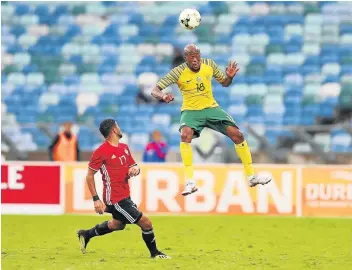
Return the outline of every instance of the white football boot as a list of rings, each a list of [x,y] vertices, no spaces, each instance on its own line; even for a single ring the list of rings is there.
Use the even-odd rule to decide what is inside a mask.
[[[273,178],[269,176],[265,176],[261,175],[262,176],[255,175],[253,175],[248,177],[248,183],[250,187],[253,187],[259,184],[264,185],[269,183],[272,179]]]
[[[196,186],[195,181],[191,180],[190,180],[186,182],[184,190],[182,193],[183,196],[186,196],[191,194],[199,190],[198,189]]]

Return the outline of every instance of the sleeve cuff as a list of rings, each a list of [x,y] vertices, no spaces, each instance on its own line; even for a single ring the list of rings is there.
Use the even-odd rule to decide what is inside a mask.
[[[99,171],[89,166],[88,167],[88,168],[96,172]]]
[[[159,83],[157,83],[157,85],[161,90],[165,90],[163,89],[167,88]]]

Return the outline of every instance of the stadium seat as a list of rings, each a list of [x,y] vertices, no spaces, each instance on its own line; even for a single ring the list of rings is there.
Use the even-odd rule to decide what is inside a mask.
[[[178,25],[178,10],[189,7],[187,2],[142,4],[135,2],[109,2],[105,1],[86,4],[56,3],[43,3],[35,4],[11,2],[2,5],[2,92],[8,123],[26,123],[37,120],[56,121],[72,118],[97,122],[107,116],[117,117],[128,134],[141,129],[130,124],[130,118],[121,118],[123,114],[135,115],[139,126],[149,129],[159,127],[166,131],[179,116],[179,105],[134,105],[135,97],[141,87],[153,88],[160,76],[166,75],[172,66],[174,48],[178,47],[182,49],[185,44],[194,42],[200,47],[203,56],[212,58],[223,70],[229,58],[236,60],[241,69],[231,87],[227,89],[213,85],[214,94],[220,105],[224,107],[240,122],[247,121],[252,124],[281,125],[309,125],[315,123],[315,117],[331,117],[337,108],[349,108],[352,101],[352,60],[351,53],[352,36],[351,19],[344,14],[351,8],[347,3],[255,2],[217,2],[197,3],[196,8],[202,13],[202,27],[186,32]],[[324,149],[342,152],[350,150],[347,137],[331,135],[331,146],[327,143],[329,136],[325,134],[314,139],[324,144]],[[28,150],[47,147],[48,138],[34,129],[24,130]],[[89,139],[89,132],[82,129],[80,137],[84,148],[88,150],[99,141],[96,137]],[[137,148],[142,149],[146,136],[134,136],[132,142],[137,142]],[[172,147],[179,144],[179,131],[169,137]],[[276,144],[279,134],[269,133],[268,142]],[[254,148],[259,147],[258,141],[249,137]],[[146,125],[146,117],[151,117],[152,124]]]

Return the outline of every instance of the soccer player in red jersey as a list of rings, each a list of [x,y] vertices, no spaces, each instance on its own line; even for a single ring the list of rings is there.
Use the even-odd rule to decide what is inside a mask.
[[[103,144],[94,151],[89,163],[86,179],[94,204],[95,211],[99,214],[106,212],[112,214],[112,219],[99,224],[88,230],[78,230],[78,236],[82,253],[86,253],[86,247],[91,238],[104,235],[119,230],[123,230],[127,224],[136,224],[142,229],[142,237],[148,248],[152,258],[170,259],[170,257],[161,252],[157,249],[155,237],[151,221],[146,215],[139,211],[136,204],[130,199],[130,191],[128,182],[129,178],[136,176],[140,173],[140,169],[134,160],[130,151],[127,145],[119,142],[122,137],[121,131],[115,120],[111,119],[106,119],[101,122],[99,130],[106,140]],[[94,179],[94,175],[99,169],[101,173],[104,187],[103,192],[103,203],[97,194]],[[104,203],[106,206],[104,211]]]

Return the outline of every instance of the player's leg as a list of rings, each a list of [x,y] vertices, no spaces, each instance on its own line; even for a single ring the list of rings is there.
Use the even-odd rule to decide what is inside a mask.
[[[152,258],[170,259],[172,257],[170,257],[158,250],[156,242],[156,238],[153,229],[152,223],[150,219],[145,215],[143,214],[137,224],[141,229],[142,231],[142,237],[146,245],[150,252]]]
[[[208,109],[208,117],[209,121],[207,123],[209,127],[217,131],[222,133],[230,138],[234,143],[236,152],[240,159],[244,167],[245,172],[251,187],[255,186],[258,184],[266,184],[271,181],[271,177],[257,176],[255,174],[252,165],[252,159],[250,150],[242,132],[240,130],[231,116],[221,108],[214,108]]]
[[[114,205],[116,209],[120,214],[124,216],[127,224],[137,224],[142,230],[142,237],[146,245],[150,252],[152,258],[159,257],[163,259],[171,257],[169,257],[161,252],[157,249],[155,237],[152,225],[150,219],[141,212],[139,210],[137,206],[129,197],[119,202]]]
[[[86,230],[80,230],[78,231],[78,235],[80,246],[82,253],[86,253],[86,248],[91,238],[98,236],[100,236],[111,233],[111,232],[119,230],[123,230],[125,228],[126,224],[119,220],[113,219],[112,219],[99,224],[98,224],[90,229]]]
[[[249,186],[253,187],[259,184],[263,185],[268,183],[272,180],[271,177],[265,176],[258,176],[254,174],[254,171],[252,165],[252,159],[250,149],[245,139],[243,134],[238,128],[238,127],[231,126],[227,126],[226,133],[227,131],[227,135],[235,144],[235,146],[236,152],[240,159],[244,167],[244,169],[248,179]]]
[[[197,191],[198,190],[196,186],[195,182],[193,178],[194,174],[193,163],[193,157],[191,143],[192,139],[199,137],[201,132],[204,127],[206,119],[207,118],[203,117],[202,111],[183,111],[181,115],[181,119],[180,134],[181,135],[180,150],[181,157],[184,167],[186,178],[185,188],[181,195],[185,196]]]
[[[193,163],[193,157],[191,143],[194,133],[193,129],[187,126],[183,126],[181,130],[181,134],[180,151],[181,157],[184,167],[186,177],[186,181],[184,190],[182,193],[183,196],[186,196],[197,191],[198,190],[196,186],[195,182],[193,179],[194,174]]]

